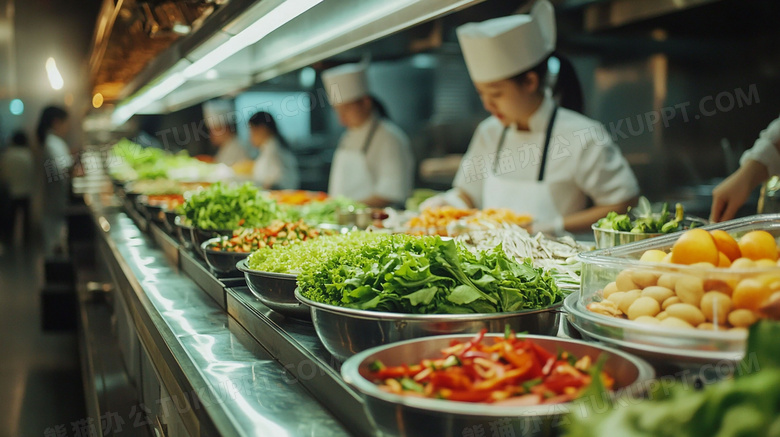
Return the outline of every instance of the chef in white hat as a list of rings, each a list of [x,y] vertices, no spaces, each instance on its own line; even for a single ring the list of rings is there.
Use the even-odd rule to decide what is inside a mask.
[[[534,215],[534,230],[555,233],[589,231],[590,225],[611,211],[624,211],[639,193],[637,181],[631,169],[602,125],[576,112],[558,106],[546,84],[548,60],[555,50],[556,31],[553,7],[547,0],[536,1],[529,14],[508,16],[479,23],[469,23],[459,27],[457,33],[469,74],[486,108],[492,115],[478,126],[454,180],[452,190],[423,203],[422,208],[449,204],[454,206],[484,208],[503,207]]]
[[[247,151],[237,136],[236,115],[237,114],[231,101],[220,99],[205,102],[202,107],[205,123],[209,132],[209,141],[219,149],[214,158],[215,162],[231,166],[244,162],[250,161]]]
[[[322,79],[331,104],[338,115],[339,121],[347,129],[341,138],[333,158],[328,191],[330,196],[344,196],[374,207],[403,204],[413,188],[414,160],[408,138],[401,129],[389,120],[379,102],[369,94],[366,75],[366,65],[362,63],[341,65],[323,72]]]

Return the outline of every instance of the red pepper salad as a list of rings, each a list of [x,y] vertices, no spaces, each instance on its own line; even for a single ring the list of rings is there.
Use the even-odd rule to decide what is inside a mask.
[[[423,359],[419,364],[387,367],[377,360],[370,365],[370,377],[383,390],[390,393],[463,402],[491,403],[506,406],[526,406],[561,403],[572,401],[590,384],[593,361],[588,355],[578,359],[564,350],[554,354],[536,344],[532,340],[519,338],[511,330],[490,344],[484,337],[485,329],[468,342],[452,341],[449,347],[441,351],[442,359]],[[615,380],[602,371],[601,376],[605,389],[611,389]]]
[[[283,246],[317,237],[321,235],[321,231],[315,228],[309,226],[301,220],[294,222],[289,222],[277,221],[264,228],[249,228],[236,230],[231,238],[225,238],[208,247],[213,250],[247,253],[266,247]]]

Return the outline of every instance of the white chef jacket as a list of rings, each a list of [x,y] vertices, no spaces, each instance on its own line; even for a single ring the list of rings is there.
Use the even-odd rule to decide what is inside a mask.
[[[67,173],[68,169],[73,166],[74,161],[67,143],[62,138],[52,133],[48,133],[45,139],[45,151],[47,159],[51,159],[53,163],[59,171]]]
[[[230,166],[243,161],[250,160],[243,146],[235,136],[225,144],[221,146],[215,156],[215,162],[224,164]]]
[[[754,160],[766,166],[769,175],[780,175],[780,152],[778,152],[778,145],[780,145],[780,117],[769,124],[767,128],[760,133],[759,137],[754,144],[752,148],[744,152],[740,160],[740,164],[744,165],[747,160]]]
[[[374,120],[378,122],[375,132],[364,154],[371,180],[366,182],[371,185],[370,191],[362,186],[363,182],[355,180],[355,186],[340,192],[334,189],[334,177],[337,172],[344,172],[348,175],[354,170],[349,168],[338,168],[336,156],[330,173],[329,186],[329,196],[343,196],[357,200],[361,200],[373,196],[378,196],[394,202],[401,203],[409,197],[414,183],[414,158],[408,137],[400,128],[390,121],[384,119],[376,120],[373,115],[360,127],[353,129],[349,129],[342,135],[336,153],[340,151],[352,151],[362,153],[366,141],[369,136]],[[361,196],[366,192],[370,192],[370,196]]]
[[[0,161],[4,180],[8,187],[11,198],[16,199],[22,199],[30,197],[33,193],[34,179],[33,157],[31,149],[27,147],[11,146],[4,152]]]
[[[261,184],[265,187],[272,187],[280,189],[298,189],[300,185],[300,179],[297,161],[295,157],[291,151],[281,145],[276,137],[269,139],[261,150],[259,157],[255,160],[253,168],[253,179]]]
[[[629,200],[639,194],[638,182],[627,162],[603,125],[576,112],[559,107],[552,131],[543,182],[552,185],[552,200],[559,216],[564,216],[585,209],[589,198],[597,205],[609,205]],[[555,105],[553,98],[548,91],[539,109],[529,118],[529,131],[520,131],[512,127],[508,129],[500,156],[496,156],[499,143],[504,127],[496,117],[491,116],[478,126],[452,185],[466,192],[478,208],[501,207],[503,205],[483,205],[485,181],[489,178],[506,178],[520,183],[536,181],[541,167],[541,153],[544,144],[547,125]]]

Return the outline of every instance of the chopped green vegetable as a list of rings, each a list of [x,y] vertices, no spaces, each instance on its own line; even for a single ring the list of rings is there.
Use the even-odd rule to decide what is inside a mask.
[[[596,228],[603,229],[615,230],[623,232],[640,233],[670,233],[683,230],[684,211],[682,205],[678,203],[676,204],[674,217],[671,217],[668,203],[664,203],[660,212],[653,212],[650,203],[647,198],[641,197],[636,208],[630,208],[626,214],[619,214],[613,211],[608,213],[607,216],[601,219],[596,224]]]
[[[379,237],[379,234],[367,232],[351,232],[353,233],[323,236],[296,244],[282,247],[264,248],[254,252],[250,255],[247,261],[249,268],[260,271],[268,272],[296,274],[310,265],[316,265],[335,251],[360,246],[367,242]]]
[[[413,379],[407,377],[400,380],[401,387],[405,390],[414,391],[414,392],[423,393],[424,390],[422,385],[414,381]]]
[[[221,183],[215,183],[207,188],[193,193],[186,201],[182,208],[186,217],[198,228],[212,230],[232,230],[241,227],[265,227],[275,219],[285,220],[276,202],[263,194],[259,189],[249,182],[239,186],[228,186]]]
[[[780,383],[780,365],[777,352],[777,339],[780,335],[780,323],[762,320],[751,327],[745,361],[737,367],[737,378],[712,384],[697,392],[692,386],[681,382],[649,384],[648,400],[641,403],[616,401],[612,405],[597,389],[596,379],[582,400],[581,408],[573,408],[570,424],[565,435],[569,437],[593,437],[607,435],[618,435],[624,437],[664,436],[675,437],[707,437],[780,436]]]
[[[298,284],[304,296],[318,302],[358,309],[421,314],[458,314],[508,312],[544,308],[562,301],[564,295],[549,274],[533,266],[529,260],[522,264],[506,256],[501,246],[474,254],[461,245],[433,236],[385,235],[378,236],[362,245],[333,251],[305,267],[298,276]]]
[[[376,360],[369,364],[369,370],[373,372],[377,372],[385,368],[386,367],[380,360]]]

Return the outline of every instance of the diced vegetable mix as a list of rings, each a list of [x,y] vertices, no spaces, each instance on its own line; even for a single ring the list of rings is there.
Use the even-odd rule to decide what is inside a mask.
[[[246,253],[267,247],[270,248],[281,246],[286,246],[319,237],[321,233],[320,231],[307,225],[301,220],[292,223],[288,222],[278,221],[264,228],[252,228],[236,230],[231,238],[226,237],[211,246],[210,249],[224,251]]]
[[[684,211],[681,204],[676,204],[674,213],[670,212],[668,203],[664,203],[661,211],[654,213],[649,202],[645,197],[641,197],[636,208],[630,208],[626,214],[619,214],[613,211],[608,213],[607,216],[601,219],[596,223],[596,227],[600,229],[605,229],[636,233],[671,233],[683,230]]]
[[[528,262],[521,264],[507,257],[500,246],[474,254],[452,240],[445,241],[436,236],[388,235],[384,233],[356,247],[347,247],[329,251],[318,259],[317,263],[309,263],[298,276],[298,284],[304,296],[318,302],[357,309],[420,314],[456,314],[510,312],[545,308],[562,301],[565,295],[557,286],[551,276]]]
[[[510,330],[501,338],[495,338],[492,344],[484,338],[486,330],[482,331],[469,342],[452,341],[449,347],[441,351],[441,357],[436,359],[423,359],[418,364],[389,367],[378,361],[371,364],[369,377],[383,390],[390,393],[465,402],[477,402],[508,406],[527,406],[568,402],[575,399],[590,385],[593,373],[599,375],[604,386],[610,390],[614,382],[613,378],[600,370],[600,366],[594,365],[594,358],[589,356],[576,357],[563,350],[554,354],[528,339],[519,338]]]
[[[275,201],[266,196],[256,187],[249,182],[239,186],[229,186],[222,183],[215,183],[209,187],[191,194],[182,207],[185,215],[196,228],[211,230],[232,230],[242,227],[263,227],[268,225],[274,220],[282,220],[286,218]]]

